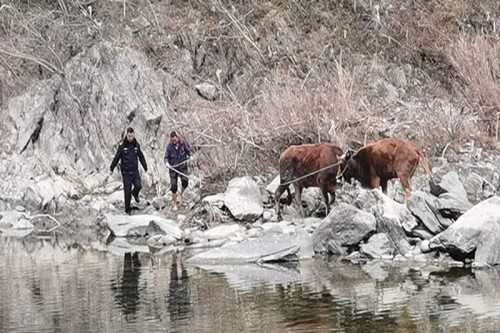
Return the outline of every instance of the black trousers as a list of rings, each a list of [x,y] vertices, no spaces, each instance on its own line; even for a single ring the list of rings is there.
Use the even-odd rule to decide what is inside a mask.
[[[178,189],[178,180],[180,177],[182,188],[183,190],[187,188],[189,183],[187,177],[183,176],[172,170],[169,171],[170,181],[170,188],[172,193],[177,193]],[[188,171],[186,166],[183,168],[177,168],[178,171],[186,175]]]
[[[122,177],[124,190],[125,210],[127,212],[131,212],[130,204],[132,195],[138,196],[141,189],[142,188],[140,175],[138,171],[136,172],[126,172],[122,173]]]

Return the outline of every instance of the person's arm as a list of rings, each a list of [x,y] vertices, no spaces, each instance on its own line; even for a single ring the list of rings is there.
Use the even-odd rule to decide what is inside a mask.
[[[146,173],[148,170],[148,169],[146,161],[143,153],[140,147],[140,145],[137,145],[138,149],[138,154],[139,160],[142,166]]]
[[[111,174],[114,170],[117,164],[121,157],[122,149],[122,145],[120,145],[112,161],[110,168],[110,170]]]
[[[165,151],[164,160],[164,161],[166,165],[171,165],[172,157],[171,145],[169,144],[168,143]]]

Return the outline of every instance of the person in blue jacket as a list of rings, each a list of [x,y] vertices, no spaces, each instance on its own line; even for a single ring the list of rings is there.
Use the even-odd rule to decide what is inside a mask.
[[[148,169],[144,155],[135,137],[134,130],[133,128],[129,127],[126,132],[126,136],[118,148],[110,167],[110,171],[112,174],[119,161],[121,170],[124,190],[125,210],[126,214],[131,215],[131,208],[130,204],[131,200],[131,196],[133,196],[136,202],[139,203],[139,193],[142,187],[141,180],[138,168],[138,159],[146,173]]]
[[[169,169],[170,183],[170,189],[172,193],[172,199],[173,211],[177,210],[177,199],[182,200],[182,194],[188,186],[189,182],[187,177],[188,169],[187,163],[191,156],[192,151],[190,145],[186,142],[173,131],[170,135],[170,141],[167,146],[164,157],[164,161]],[[178,179],[180,178],[182,187],[180,192],[178,195]]]

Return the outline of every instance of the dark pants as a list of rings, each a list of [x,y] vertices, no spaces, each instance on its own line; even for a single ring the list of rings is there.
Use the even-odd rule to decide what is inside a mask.
[[[130,212],[131,211],[130,204],[132,194],[137,198],[142,187],[139,172],[131,172],[129,173],[122,173],[122,176],[124,189],[125,211]]]
[[[188,184],[188,178],[179,174],[176,172],[172,170],[169,171],[169,172],[171,188],[170,188],[172,193],[177,193],[178,189],[178,178],[180,178],[182,187],[183,190],[187,188]],[[187,168],[179,168],[177,170],[184,174],[187,174]]]

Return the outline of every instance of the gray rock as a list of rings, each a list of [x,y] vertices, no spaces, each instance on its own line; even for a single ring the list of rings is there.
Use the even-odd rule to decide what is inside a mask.
[[[249,221],[254,221],[260,217],[263,213],[263,206],[262,199],[259,187],[252,178],[247,176],[248,177],[235,178],[230,181],[224,197],[224,204],[229,210],[234,218],[238,220]]]
[[[368,257],[373,259],[390,258],[394,255],[395,250],[391,241],[387,235],[383,233],[379,233],[372,235],[366,243],[361,245],[360,251],[368,256]]]
[[[421,242],[419,248],[422,253],[426,253],[431,251],[430,245],[430,241],[429,240],[425,240]]]
[[[204,82],[199,84],[195,85],[195,88],[198,94],[202,97],[210,101],[214,101],[217,97],[217,88],[213,85],[207,82]]]
[[[202,199],[202,203],[222,209],[224,205],[225,195],[224,193],[218,193],[220,194],[211,195],[207,196]]]
[[[267,235],[257,239],[251,239],[235,244],[228,245],[195,255],[187,260],[189,263],[217,264],[224,263],[228,264],[245,263],[257,263],[273,261],[283,261],[296,260],[301,247],[297,242],[296,237],[279,235]]]
[[[430,248],[436,248],[443,249],[451,253],[459,255],[466,255],[471,253],[479,246],[481,238],[484,240],[480,243],[490,244],[490,238],[486,234],[491,232],[492,223],[500,223],[500,197],[496,196],[479,203],[464,214],[452,225],[448,229],[437,235],[430,240]]]
[[[476,249],[475,256],[473,264],[474,267],[482,267],[489,266],[500,265],[500,212],[495,220],[491,220],[486,222],[483,227],[484,230],[479,237],[478,242]]]
[[[472,203],[476,203],[482,200],[483,188],[484,181],[482,177],[477,174],[473,172],[472,173],[468,175],[465,179],[463,184],[466,192],[468,200]]]
[[[362,210],[372,214],[378,213],[378,216],[383,216],[397,220],[397,223],[409,234],[418,224],[415,218],[404,204],[400,204],[389,197],[379,190],[368,190],[362,189],[353,203]]]
[[[331,213],[325,218],[321,224],[315,231],[313,235],[314,251],[317,253],[339,252],[338,248],[345,246],[350,246],[358,244],[358,243],[376,230],[376,222],[373,215],[362,211],[351,205],[343,203],[333,209]]]
[[[411,250],[411,247],[405,232],[411,233],[417,224],[415,219],[404,205],[397,203],[382,193],[381,191],[375,190],[374,192],[380,197],[381,201],[376,208],[374,212],[377,223],[377,232],[386,233],[389,238],[392,242],[394,247],[398,253],[404,256]]]
[[[417,191],[412,194],[412,195],[408,203],[408,208],[423,224],[431,233],[436,234],[444,230],[440,223],[438,218],[434,212],[438,210],[435,208],[433,209],[429,201],[434,199],[432,198],[427,199],[430,196],[423,192]]]

